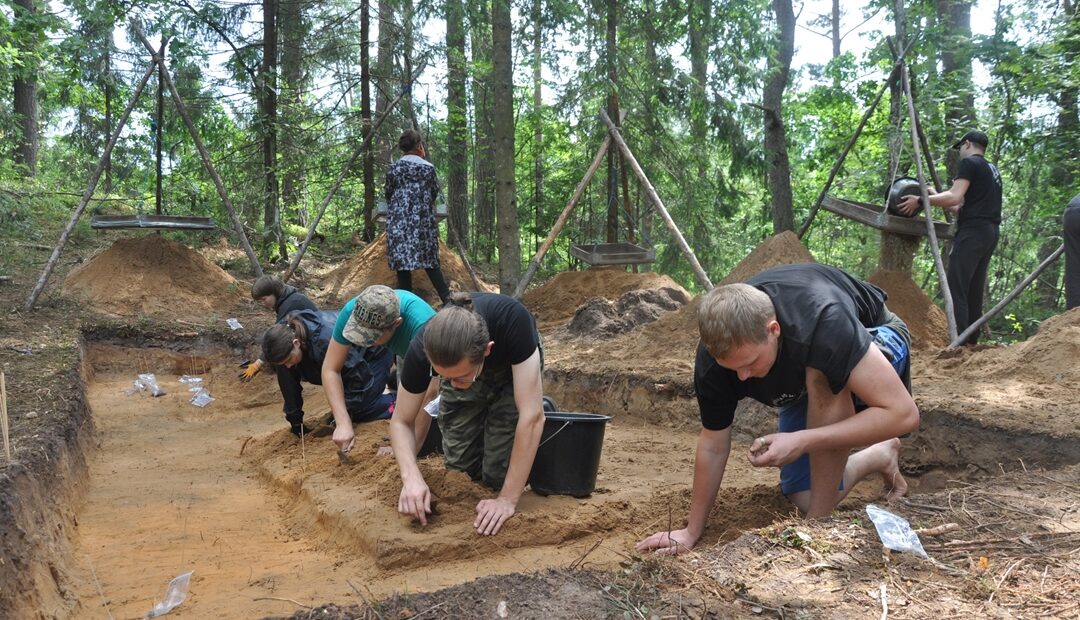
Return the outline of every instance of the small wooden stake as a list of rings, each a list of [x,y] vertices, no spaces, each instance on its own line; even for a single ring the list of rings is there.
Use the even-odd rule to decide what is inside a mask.
[[[12,461],[9,438],[9,424],[6,389],[6,380],[4,372],[0,370],[0,431],[2,431],[5,455],[9,465]]]

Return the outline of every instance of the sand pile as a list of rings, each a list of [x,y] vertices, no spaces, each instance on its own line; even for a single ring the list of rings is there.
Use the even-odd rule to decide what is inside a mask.
[[[98,311],[124,316],[155,315],[179,318],[204,318],[208,315],[228,313],[243,297],[235,279],[192,249],[157,235],[120,239],[105,251],[95,256],[67,276],[62,289],[64,295],[79,298]]]
[[[657,289],[642,289],[628,292],[614,302],[601,297],[594,297],[579,307],[567,327],[568,332],[575,336],[610,336],[630,331],[637,327],[654,321],[667,312],[676,310],[686,305],[690,300],[688,293],[681,288],[663,287]]]
[[[612,301],[633,290],[669,288],[688,295],[684,289],[668,276],[649,272],[643,273],[631,273],[618,266],[602,266],[580,271],[561,272],[544,284],[528,291],[524,295],[522,301],[535,314],[540,330],[565,323],[573,317],[578,307],[591,298],[598,297]]]
[[[869,278],[870,282],[885,290],[888,295],[887,306],[907,324],[912,335],[912,348],[918,350],[932,350],[945,348],[949,343],[947,333],[947,320],[944,311],[935,305],[925,292],[916,285],[908,273],[894,271],[878,271]]]
[[[556,361],[562,366],[597,374],[612,373],[645,374],[658,379],[677,379],[688,380],[692,374],[694,356],[698,340],[697,311],[700,300],[699,296],[678,310],[666,313],[654,322],[614,338],[588,343],[584,340],[567,340],[562,346],[545,347],[545,357]],[[781,265],[816,262],[794,233],[786,232],[766,240],[741,261],[720,284],[726,284],[741,281],[764,270]]]
[[[379,236],[355,256],[328,274],[324,282],[325,295],[330,301],[343,304],[371,284],[381,284],[393,287],[397,285],[396,273],[388,267],[386,233]],[[476,290],[467,269],[458,254],[440,241],[439,251],[441,269],[451,291],[470,291]],[[413,289],[415,293],[433,305],[442,304],[424,270],[418,270],[413,273]],[[497,292],[497,288],[481,281],[481,285],[489,292]]]
[[[965,377],[975,379],[1021,380],[1040,385],[1073,388],[1080,387],[1080,366],[1075,363],[1080,356],[1080,307],[1045,320],[1033,336],[1027,340],[1005,347],[994,347],[974,350],[958,370]]]

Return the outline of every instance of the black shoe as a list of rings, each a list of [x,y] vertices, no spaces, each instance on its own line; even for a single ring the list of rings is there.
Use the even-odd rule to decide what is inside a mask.
[[[302,435],[307,436],[312,434],[312,429],[308,425],[300,423],[302,424],[294,424],[290,426],[290,432],[298,438]]]

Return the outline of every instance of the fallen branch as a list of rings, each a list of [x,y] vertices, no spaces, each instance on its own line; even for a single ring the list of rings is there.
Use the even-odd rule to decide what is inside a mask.
[[[256,601],[271,600],[276,601],[289,602],[306,609],[312,609],[312,606],[306,605],[295,600],[287,598],[271,597],[258,597],[251,600]]]
[[[927,528],[916,529],[915,533],[921,536],[931,537],[943,535],[943,534],[957,530],[960,526],[956,523],[947,523],[938,526]]]

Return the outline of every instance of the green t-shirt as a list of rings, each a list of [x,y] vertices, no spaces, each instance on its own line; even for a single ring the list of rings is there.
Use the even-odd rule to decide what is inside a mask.
[[[403,320],[386,346],[399,357],[404,357],[410,342],[418,330],[435,315],[435,310],[421,298],[411,292],[403,290],[394,290],[400,302],[400,315]],[[348,347],[353,345],[343,334],[344,327],[349,318],[353,314],[357,298],[355,297],[347,302],[338,315],[333,334],[333,340]]]

